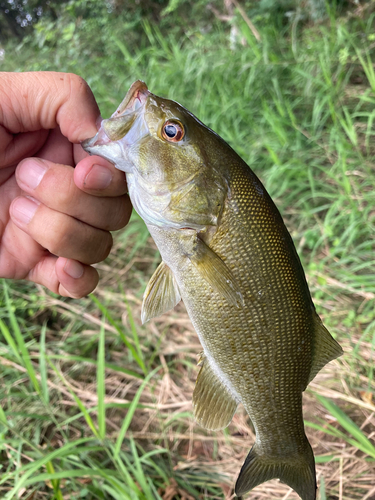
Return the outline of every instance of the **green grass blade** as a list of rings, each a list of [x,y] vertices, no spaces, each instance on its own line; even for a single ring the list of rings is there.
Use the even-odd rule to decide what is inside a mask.
[[[139,357],[142,361],[144,367],[145,366],[144,361],[144,357],[141,346],[140,340],[138,334],[138,330],[136,325],[134,321],[133,315],[128,303],[126,302],[127,309],[130,326],[133,336],[134,343]]]
[[[51,481],[54,491],[54,495],[56,499],[57,500],[63,500],[63,496],[60,487],[60,480],[58,479],[51,479]],[[56,473],[55,472],[52,462],[50,462],[50,461],[46,463],[46,468],[48,472],[51,476]]]
[[[157,367],[151,372],[148,375],[138,389],[129,407],[129,409],[121,427],[118,437],[115,444],[114,451],[114,459],[117,460],[120,452],[122,443],[124,439],[134,414],[137,408],[139,400],[144,389],[151,378],[159,369],[161,367]]]
[[[323,474],[320,479],[320,485],[319,490],[320,496],[320,500],[327,500],[325,486],[325,482]]]
[[[0,406],[0,423],[8,427],[8,423],[6,415],[1,405]]]
[[[375,93],[375,71],[373,65],[373,63],[369,54],[367,52],[366,57],[366,61],[357,47],[356,49],[356,53],[359,60],[365,73],[371,87],[373,93]]]
[[[112,317],[108,310],[95,296],[91,294],[90,297],[99,308],[111,325],[116,329],[119,334],[121,339],[131,352],[135,360],[139,366],[142,370],[144,374],[147,374],[147,370],[144,363],[143,359],[139,355],[136,348],[130,343],[117,323]]]
[[[335,417],[340,425],[348,432],[353,436],[354,440],[349,438],[347,441],[354,445],[365,453],[374,458],[375,458],[375,447],[364,434],[361,430],[346,413],[341,410],[334,402],[320,395],[316,395],[317,398],[330,413],[334,417]]]
[[[65,379],[53,364],[52,362],[48,360],[49,364],[59,378],[67,388],[72,396],[86,421],[87,424],[96,438],[100,439],[99,432],[94,423],[89,413],[84,404],[71,388]]]
[[[1,332],[12,351],[17,360],[22,364],[22,360],[17,347],[16,343],[13,338],[8,328],[4,322],[3,322],[0,317],[0,328]]]
[[[51,472],[43,473],[39,474],[28,480],[24,482],[25,487],[38,482],[50,481],[77,477],[81,478],[86,477],[102,477],[106,478],[114,475],[114,471],[110,469],[98,469],[94,471],[88,468],[84,469],[77,469],[65,470],[57,472],[49,473]]]
[[[39,356],[39,367],[41,386],[41,391],[45,404],[49,404],[49,394],[47,378],[46,357],[46,322],[44,324],[41,331],[40,343]]]
[[[93,360],[93,359],[82,356],[78,356],[70,354],[69,355],[49,354],[48,357],[50,359],[55,359],[65,361],[75,361],[79,363],[91,364],[97,367],[97,360]],[[143,380],[144,376],[138,372],[119,366],[115,364],[106,362],[105,365],[106,368],[120,373],[123,373],[132,377]]]
[[[125,481],[129,489],[136,493],[140,491],[139,490],[137,486],[135,481],[132,476],[134,471],[132,466],[128,459],[128,457],[124,456],[122,458],[122,456],[116,460],[116,466],[117,466]],[[123,460],[120,459],[123,458]]]
[[[145,494],[147,498],[151,498],[151,491],[142,467],[134,439],[130,439],[130,448],[132,453],[134,466],[134,474],[138,484],[139,484],[143,493]]]
[[[38,381],[36,375],[34,368],[32,364],[28,350],[24,341],[24,339],[15,315],[13,309],[9,296],[8,291],[8,287],[4,281],[4,290],[5,296],[9,317],[13,332],[15,336],[20,353],[22,362],[26,369],[30,380],[35,389],[38,394],[41,394],[40,386]]]
[[[105,438],[106,432],[106,418],[104,398],[105,398],[105,329],[103,323],[100,330],[99,338],[99,342],[97,360],[97,380],[98,416],[98,429],[99,435],[102,440]]]
[[[20,489],[27,485],[37,482],[35,475],[32,479],[28,479],[37,471],[44,466],[46,466],[47,462],[51,462],[55,459],[61,458],[72,453],[77,453],[80,445],[87,443],[93,438],[82,438],[75,441],[70,442],[37,460],[22,466],[16,470],[14,474],[18,474],[19,478],[15,477],[15,486],[6,494],[5,499],[10,500],[18,493]],[[41,481],[49,480],[51,476],[48,472],[44,476],[41,475]],[[53,479],[61,479],[55,472]],[[0,480],[0,484],[7,479],[3,476]]]

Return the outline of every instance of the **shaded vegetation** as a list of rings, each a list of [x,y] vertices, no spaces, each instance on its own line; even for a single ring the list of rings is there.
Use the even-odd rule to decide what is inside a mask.
[[[244,158],[263,181],[282,212],[303,261],[314,300],[325,323],[344,348],[345,355],[325,368],[309,387],[304,399],[307,431],[316,456],[320,499],[370,499],[375,496],[374,391],[373,355],[375,344],[375,145],[374,2],[347,5],[343,11],[333,2],[322,4],[324,11],[313,23],[309,2],[275,12],[266,1],[243,4],[247,19],[233,3],[226,11],[219,1],[206,10],[206,2],[197,2],[191,10],[188,3],[175,1],[142,6],[129,2],[129,8],[111,12],[97,2],[72,2],[61,4],[58,21],[42,17],[22,43],[10,41],[4,46],[3,70],[54,70],[78,72],[90,83],[104,116],[111,114],[134,79],[144,79],[154,93],[178,100],[224,138]],[[143,223],[134,215],[129,227],[116,235],[112,255],[100,265],[101,283],[93,296],[80,301],[64,299],[29,284],[0,281],[0,366],[2,381],[0,391],[0,489],[2,498],[164,499],[232,498],[234,479],[255,438],[245,411],[239,410],[227,431],[211,433],[198,428],[192,420],[191,396],[197,372],[196,357],[201,349],[183,306],[141,327],[140,306],[144,287],[160,259]],[[252,499],[279,499],[288,494],[288,487],[275,480],[260,486],[248,495]],[[79,8],[99,9],[90,18],[80,14]],[[261,38],[258,42],[248,20],[253,22]]]

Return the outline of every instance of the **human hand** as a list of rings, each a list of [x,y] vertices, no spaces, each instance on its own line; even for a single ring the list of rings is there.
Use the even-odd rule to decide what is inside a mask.
[[[112,245],[111,231],[124,227],[130,218],[131,207],[124,174],[116,169],[107,161],[97,156],[89,157],[78,143],[97,132],[96,122],[99,117],[99,110],[92,93],[84,80],[73,74],[45,72],[30,73],[0,73],[0,277],[15,279],[27,279],[45,286],[55,293],[76,298],[89,294],[97,285],[98,273],[91,265],[106,258]]]

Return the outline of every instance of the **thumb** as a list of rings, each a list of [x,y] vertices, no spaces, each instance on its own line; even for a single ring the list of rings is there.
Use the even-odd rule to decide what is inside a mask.
[[[100,114],[97,104],[90,88],[84,79],[74,74],[53,72],[26,72],[24,73],[0,73],[0,124],[13,134],[35,131],[42,129],[52,129],[59,126],[63,135],[71,142],[77,143],[88,137],[95,135],[97,131],[96,122]]]

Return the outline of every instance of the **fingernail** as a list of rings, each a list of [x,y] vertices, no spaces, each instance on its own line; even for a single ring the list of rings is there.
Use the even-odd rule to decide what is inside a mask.
[[[21,163],[18,169],[17,174],[17,180],[29,187],[29,188],[34,189],[39,185],[43,177],[47,170],[47,165],[43,162],[37,159],[28,159]]]
[[[84,180],[84,184],[86,188],[91,189],[104,189],[109,186],[112,180],[113,176],[110,170],[100,165],[94,164]]]
[[[84,271],[84,267],[77,261],[68,259],[64,267],[64,271],[71,277],[75,279],[79,278],[83,275]]]
[[[24,224],[28,224],[33,217],[40,203],[33,198],[29,197],[22,197],[15,200],[12,205],[12,215],[19,223]]]

